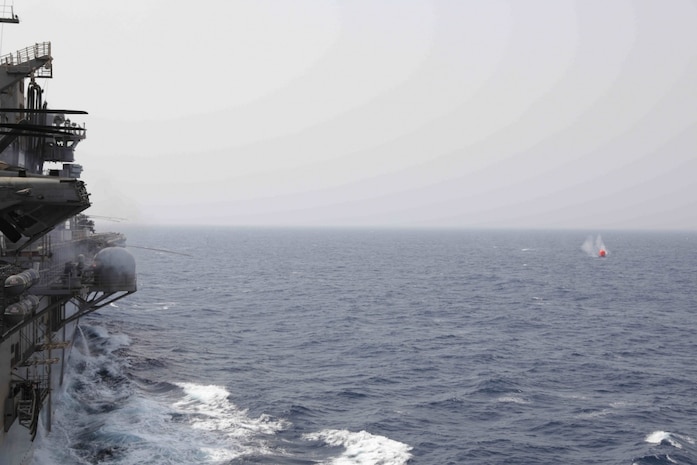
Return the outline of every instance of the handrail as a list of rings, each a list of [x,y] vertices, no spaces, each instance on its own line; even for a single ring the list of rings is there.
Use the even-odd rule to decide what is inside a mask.
[[[47,62],[38,71],[38,77],[52,77],[51,54],[51,42],[41,42],[17,51],[16,52],[0,56],[0,65],[18,66],[36,59],[47,59]]]
[[[51,42],[41,42],[17,51],[14,53],[7,54],[0,57],[0,64],[17,65],[22,64],[37,58],[51,57]]]

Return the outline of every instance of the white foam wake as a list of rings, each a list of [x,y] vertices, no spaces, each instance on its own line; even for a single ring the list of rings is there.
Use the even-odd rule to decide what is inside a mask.
[[[252,418],[247,415],[247,410],[240,409],[228,400],[230,393],[221,386],[209,385],[201,385],[190,383],[174,383],[184,390],[185,396],[174,404],[175,408],[183,413],[192,415],[192,426],[203,430],[223,432],[232,437],[240,437],[258,434],[272,434],[283,429],[284,421],[274,421],[267,415],[262,415],[257,418]]]
[[[112,399],[115,394],[99,384],[84,383],[80,391],[72,394],[87,395],[87,399],[64,396],[53,432],[37,451],[33,464],[93,463],[111,461],[126,465],[132,465],[149,463],[222,465],[245,456],[254,457],[280,453],[274,449],[273,436],[285,426],[284,422],[264,415],[255,418],[229,401],[229,394],[222,386],[176,383],[181,389],[152,396],[133,391],[123,399]],[[81,409],[80,401],[98,405],[114,403],[113,407],[103,413]],[[89,435],[89,442],[85,442],[79,437]],[[112,402],[105,402],[108,397]]]
[[[382,436],[371,434],[365,431],[355,432],[344,430],[324,430],[319,432],[307,434],[302,437],[308,440],[318,440],[332,446],[342,446],[346,449],[340,456],[331,460],[330,465],[405,465],[412,455],[408,452],[412,449],[409,445]]]

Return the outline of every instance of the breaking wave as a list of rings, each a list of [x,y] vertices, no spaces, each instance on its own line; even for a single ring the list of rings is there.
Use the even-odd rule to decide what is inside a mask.
[[[691,437],[686,435],[658,430],[646,435],[645,442],[652,445],[650,451],[645,455],[634,460],[632,465],[676,465],[686,465],[694,463],[694,458],[697,457],[697,448],[695,444],[695,440]]]
[[[312,441],[322,441],[328,445],[344,447],[344,451],[340,456],[330,459],[327,463],[331,465],[357,465],[370,464],[393,465],[404,465],[411,457],[410,446],[382,436],[371,434],[365,431],[355,432],[344,430],[325,430],[320,432],[303,435],[305,439]]]
[[[283,422],[264,415],[255,418],[229,400],[230,395],[223,387],[190,383],[150,382],[127,375],[128,359],[123,349],[128,346],[128,339],[121,335],[111,335],[102,327],[83,327],[81,332],[87,340],[77,340],[70,361],[72,371],[66,390],[57,407],[59,411],[53,433],[44,439],[40,448],[35,453],[35,463],[97,463],[112,461],[123,464],[161,463],[176,464],[205,463],[226,463],[238,457],[263,455],[271,452],[267,439],[285,426]]]

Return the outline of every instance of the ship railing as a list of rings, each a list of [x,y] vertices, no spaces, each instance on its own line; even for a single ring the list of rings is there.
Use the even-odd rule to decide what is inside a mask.
[[[68,262],[67,264],[53,266],[40,271],[40,278],[39,282],[36,286],[35,293],[44,295],[55,294],[71,294],[79,291],[84,288],[85,282],[90,280],[88,274],[88,270],[81,271],[76,268],[76,264]]]
[[[82,281],[85,280],[85,281],[89,280],[87,275],[89,270],[87,269],[78,270],[76,262],[68,262],[62,266],[58,265],[50,268],[50,271],[47,276],[47,281],[53,285],[59,284],[65,287],[74,289],[82,287]]]
[[[55,266],[41,271],[39,283],[33,287],[31,293],[38,295],[67,295],[87,290],[92,291],[112,292],[123,291],[135,291],[137,284],[135,276],[117,274],[97,275],[94,269],[88,266],[81,270],[76,267],[76,263],[69,262],[64,266]]]
[[[36,59],[48,59],[45,65],[35,71],[35,77],[44,78],[52,78],[51,51],[51,42],[41,42],[17,51],[16,52],[0,56],[0,65],[6,65],[15,66],[24,64]]]

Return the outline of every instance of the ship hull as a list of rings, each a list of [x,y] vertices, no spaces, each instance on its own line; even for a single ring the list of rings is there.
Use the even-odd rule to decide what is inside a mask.
[[[53,334],[53,340],[69,342],[66,347],[51,350],[49,355],[51,359],[59,359],[52,366],[50,374],[50,393],[45,406],[40,410],[36,434],[33,438],[29,430],[20,424],[17,418],[13,421],[8,431],[0,428],[0,465],[29,465],[32,460],[34,450],[40,439],[51,431],[55,410],[67,384],[67,367],[70,354],[77,330],[78,319],[66,324]],[[2,369],[4,373],[10,372],[9,363],[12,357],[12,340],[5,340],[0,345],[0,356]],[[69,302],[66,306],[66,312],[72,316],[78,312],[77,306]],[[1,399],[7,399],[9,394],[8,384],[3,383],[0,393]],[[3,410],[4,414],[8,413]]]

